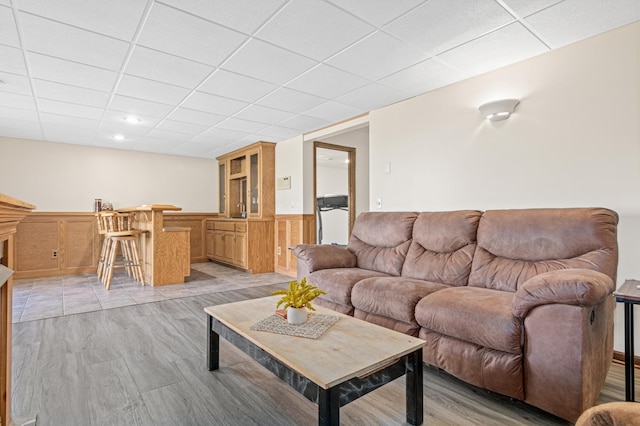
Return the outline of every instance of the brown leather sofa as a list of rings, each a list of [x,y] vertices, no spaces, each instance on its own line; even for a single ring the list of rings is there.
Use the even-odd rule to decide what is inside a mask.
[[[573,422],[587,409],[596,403],[612,360],[614,300],[611,295],[615,288],[618,257],[617,240],[617,213],[603,208],[553,209],[432,212],[366,212],[357,217],[347,248],[322,245],[300,245],[295,248],[298,279],[303,277],[328,293],[315,300],[317,304],[426,340],[424,361],[474,385],[518,399]]]

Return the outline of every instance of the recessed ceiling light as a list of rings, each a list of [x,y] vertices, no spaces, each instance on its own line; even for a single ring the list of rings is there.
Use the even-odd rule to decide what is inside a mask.
[[[141,119],[135,116],[131,115],[124,117],[124,120],[131,124],[137,124],[141,122]]]
[[[125,139],[124,135],[120,134],[117,134],[113,136],[114,139],[118,141],[123,141]]]

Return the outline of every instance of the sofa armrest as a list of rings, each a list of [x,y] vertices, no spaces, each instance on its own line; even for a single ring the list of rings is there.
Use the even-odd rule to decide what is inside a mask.
[[[530,310],[538,306],[548,304],[560,304],[586,306],[592,306],[600,303],[616,288],[611,278],[605,274],[597,271],[585,269],[563,269],[539,274],[526,281],[515,293],[512,308],[514,316],[524,318]]]
[[[305,270],[309,273],[322,269],[355,267],[357,262],[356,257],[352,252],[345,248],[337,246],[325,245],[316,245],[302,244],[295,247],[293,252],[298,260],[298,264],[303,263]]]

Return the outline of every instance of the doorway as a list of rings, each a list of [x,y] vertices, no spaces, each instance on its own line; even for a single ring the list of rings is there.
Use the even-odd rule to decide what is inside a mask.
[[[347,245],[355,218],[355,187],[356,148],[315,141],[314,146],[314,189],[316,232],[316,243],[343,246]]]

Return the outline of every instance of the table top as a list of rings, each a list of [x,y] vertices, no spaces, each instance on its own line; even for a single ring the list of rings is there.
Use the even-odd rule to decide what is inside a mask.
[[[623,301],[627,300],[632,301],[640,301],[640,281],[636,280],[625,280],[622,286],[616,290],[613,294],[618,301]]]
[[[249,329],[252,325],[274,313],[279,296],[269,297],[213,306],[203,309],[210,315],[246,339],[250,341],[290,368],[326,389],[355,377],[363,377],[424,346],[425,341],[315,305],[318,314],[335,315],[341,318],[317,340]]]

